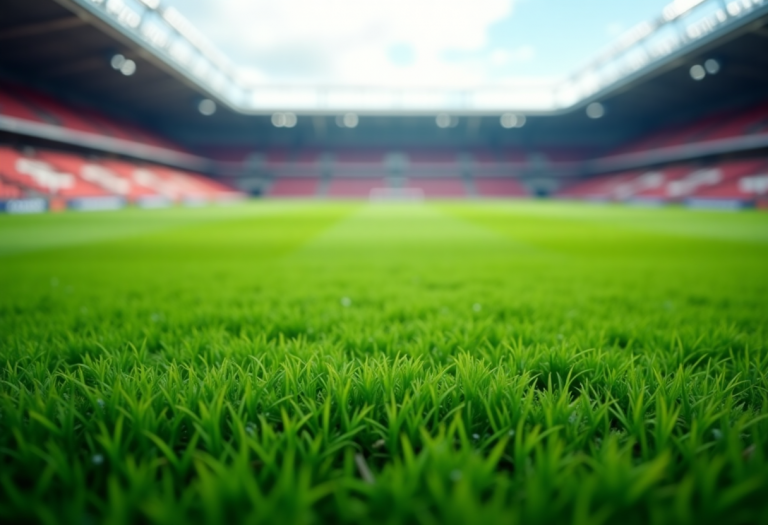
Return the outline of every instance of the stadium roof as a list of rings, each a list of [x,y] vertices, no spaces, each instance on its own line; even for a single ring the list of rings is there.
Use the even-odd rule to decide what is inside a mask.
[[[85,48],[100,48],[101,58],[90,55],[79,63],[50,64],[56,57],[46,45],[45,57],[55,74],[72,75],[73,71],[88,71],[118,55],[128,57],[133,53],[148,63],[141,68],[148,69],[153,83],[152,96],[165,105],[164,90],[172,97],[178,94],[157,70],[169,73],[197,93],[197,102],[207,97],[241,114],[270,114],[277,111],[310,114],[353,112],[360,114],[433,114],[437,113],[493,115],[508,112],[512,115],[556,114],[587,105],[606,96],[727,34],[732,34],[768,13],[768,0],[676,0],[669,4],[657,18],[635,26],[587,65],[560,82],[550,83],[523,81],[492,85],[457,87],[412,86],[254,85],[242,77],[237,66],[218,50],[175,8],[167,7],[158,0],[55,0],[65,11],[51,2],[16,2],[9,18],[36,18],[28,25],[20,24],[2,37],[6,39],[35,35],[54,30],[63,32],[77,28],[75,40],[62,47],[79,45]],[[2,62],[38,67],[43,45],[29,49],[7,48]],[[87,23],[114,39],[110,43],[82,27]],[[204,112],[214,107],[206,102],[199,108]],[[127,45],[127,51],[117,48],[115,40]],[[149,77],[142,71],[143,83]],[[122,64],[112,63],[119,71]],[[123,81],[115,76],[112,82]],[[137,89],[136,97],[144,96]]]
[[[544,111],[525,110],[514,107],[480,110],[439,108],[347,109],[272,106],[240,112],[224,92],[200,78],[206,68],[192,66],[201,51],[191,51],[181,32],[172,34],[191,54],[184,64],[179,59],[181,52],[167,41],[162,49],[149,38],[151,23],[161,16],[162,5],[139,12],[124,0],[105,0],[99,4],[86,0],[5,0],[0,28],[0,82],[12,81],[44,91],[75,107],[86,106],[125,120],[131,120],[205,156],[215,148],[353,148],[357,147],[500,148],[574,148],[605,155],[622,143],[663,126],[681,124],[714,112],[739,110],[764,99],[768,89],[768,55],[761,52],[768,44],[768,0],[733,0],[700,3],[665,27],[689,27],[707,8],[718,5],[732,14],[697,38],[691,38],[664,57],[601,86],[595,84],[570,106]],[[584,109],[595,102],[605,117],[593,119]],[[219,106],[213,115],[205,116],[205,99],[215,100]],[[606,70],[609,54],[594,62],[592,71]],[[4,133],[40,136],[20,129],[0,126]],[[705,69],[712,59],[721,70],[713,74]],[[360,122],[354,130],[345,124],[346,118]],[[104,149],[96,145],[82,143],[82,147]]]
[[[496,114],[505,112],[539,114],[562,112],[600,98],[644,74],[756,19],[768,12],[768,0],[676,0],[669,4],[657,18],[636,25],[590,63],[563,80],[553,83],[523,81],[465,87],[309,85],[252,85],[240,75],[238,67],[219,51],[176,8],[164,6],[159,0],[56,0],[62,5],[77,13],[80,17],[53,21],[51,25],[64,30],[92,18],[138,48],[140,54],[162,68],[172,70],[200,92],[239,113],[261,114],[274,112],[333,113],[352,111],[359,113],[433,114],[442,111],[460,114]]]

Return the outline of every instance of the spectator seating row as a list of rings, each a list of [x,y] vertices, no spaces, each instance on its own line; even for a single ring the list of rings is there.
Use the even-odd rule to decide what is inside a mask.
[[[15,199],[26,197],[43,197],[71,202],[111,197],[119,198],[118,202],[135,203],[141,205],[156,205],[164,203],[218,201],[239,198],[242,194],[220,183],[195,174],[159,165],[145,165],[126,160],[112,159],[87,159],[74,153],[46,150],[30,152],[21,152],[9,147],[0,146],[0,200]]]
[[[731,160],[707,166],[677,165],[651,170],[625,172],[597,177],[574,183],[566,187],[555,196],[562,198],[608,201],[622,201],[644,203],[684,202],[696,206],[736,207],[753,205],[758,202],[768,198],[768,161],[763,158]]]
[[[289,177],[275,178],[265,196],[279,198],[306,198],[317,197],[340,198],[368,198],[374,189],[398,187],[419,191],[427,198],[464,198],[472,195],[483,198],[511,198],[529,196],[529,192],[518,179],[511,178],[487,177],[468,180],[457,177],[415,177],[400,179],[394,181],[381,177],[333,177],[324,184],[321,177]]]
[[[3,81],[0,85],[0,116],[41,124],[55,125],[71,131],[109,137],[180,152],[180,147],[165,139],[155,135],[127,122],[121,122],[106,116],[91,108],[83,107],[74,107],[46,94],[27,87]]]
[[[768,103],[763,103],[740,111],[732,112],[721,112],[706,117],[685,125],[669,127],[626,145],[616,150],[613,154],[640,153],[652,150],[738,137],[768,132]]]
[[[476,157],[465,153],[459,154],[451,150],[416,151],[391,153],[384,150],[352,150],[336,152],[332,155],[310,150],[290,153],[284,150],[276,150],[261,153],[255,163],[252,156],[249,162],[252,169],[274,181],[265,193],[270,197],[305,197],[320,196],[332,198],[367,198],[375,188],[383,188],[393,185],[387,181],[392,178],[399,180],[394,186],[421,189],[426,198],[458,198],[473,195],[481,197],[510,197],[524,196],[528,193],[515,177],[520,171],[520,166],[504,160],[502,155],[493,155],[489,152],[482,152]],[[471,180],[467,183],[462,181],[468,174]],[[323,179],[329,180],[326,186],[320,183]]]
[[[460,173],[478,176],[510,176],[533,166],[584,160],[576,152],[554,151],[527,153],[520,150],[497,150],[457,151],[453,149],[434,149],[397,150],[377,149],[327,151],[315,149],[271,149],[255,152],[236,150],[217,150],[210,152],[212,158],[229,164],[240,165],[252,171],[258,171],[275,177],[288,176],[311,176],[329,173],[335,176],[374,176],[396,172],[404,176],[449,176]]]

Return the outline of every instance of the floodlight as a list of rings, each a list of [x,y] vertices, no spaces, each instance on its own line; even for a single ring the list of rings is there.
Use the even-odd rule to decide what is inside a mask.
[[[344,115],[343,120],[344,126],[350,128],[356,128],[359,122],[359,119],[357,115],[353,113],[348,113]]]
[[[347,114],[337,116],[335,120],[337,125],[338,126],[344,128],[354,128],[358,125],[359,121],[358,116],[354,113],[345,113]]]
[[[527,118],[523,115],[518,115],[511,113],[503,113],[500,118],[500,123],[503,128],[508,129],[516,128],[520,128],[524,126]]]
[[[721,67],[719,61],[713,59],[709,59],[705,61],[704,66],[706,72],[713,75],[719,73]]]
[[[120,70],[125,63],[126,62],[126,58],[121,54],[116,54],[111,58],[110,63],[111,67],[116,70]]]
[[[598,119],[603,117],[605,113],[605,109],[603,105],[598,102],[593,102],[587,106],[586,111],[587,116],[592,119]]]
[[[517,115],[510,113],[506,113],[501,115],[500,119],[500,123],[502,127],[506,129],[510,129],[516,127],[517,123]]]
[[[271,120],[273,126],[280,128],[285,126],[286,120],[286,116],[282,113],[276,113],[272,115]]]
[[[691,67],[689,71],[691,78],[696,81],[700,81],[704,79],[706,75],[706,71],[704,67],[700,64],[696,64]]]
[[[130,59],[126,59],[120,68],[121,73],[126,76],[132,76],[136,71],[137,67],[134,61]]]
[[[210,116],[214,114],[217,108],[216,103],[212,100],[208,99],[204,99],[198,103],[198,109],[201,114],[205,116]]]
[[[445,113],[441,113],[436,116],[436,124],[439,128],[443,129],[447,128],[451,126],[451,116]]]

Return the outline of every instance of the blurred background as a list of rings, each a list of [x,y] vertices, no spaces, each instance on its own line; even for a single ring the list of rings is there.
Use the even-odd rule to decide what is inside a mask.
[[[588,0],[477,0],[473,2],[422,0],[385,2],[287,0],[283,2],[232,0],[5,0],[0,33],[0,209],[10,213],[205,204],[255,198],[350,199],[380,200],[554,198],[734,209],[766,206],[768,187],[768,32],[768,1],[758,0]]]

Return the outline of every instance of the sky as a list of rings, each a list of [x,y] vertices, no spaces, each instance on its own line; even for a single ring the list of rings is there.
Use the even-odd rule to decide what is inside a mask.
[[[243,70],[243,78],[254,84],[293,84],[375,86],[427,85],[432,86],[502,84],[509,82],[550,81],[563,78],[587,63],[624,31],[643,21],[657,17],[669,0],[277,0],[165,0],[163,5],[175,7]]]

